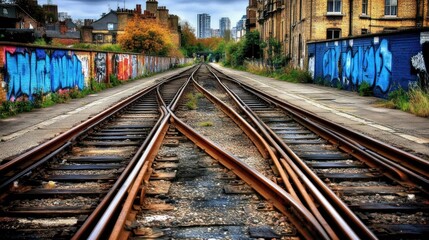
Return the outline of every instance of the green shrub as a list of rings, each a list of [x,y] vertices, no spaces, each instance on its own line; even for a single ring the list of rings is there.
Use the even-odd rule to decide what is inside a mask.
[[[103,44],[98,47],[98,49],[104,51],[119,52],[123,52],[123,51],[120,45],[118,44]]]
[[[373,94],[372,88],[370,84],[368,82],[365,81],[361,82],[361,83],[358,88],[358,92],[360,96],[372,96]]]
[[[110,77],[110,82],[113,87],[116,86],[123,84],[121,83],[123,82],[119,80],[115,74],[111,74]]]
[[[47,95],[46,95],[43,100],[41,107],[44,108],[49,107],[55,105],[58,100],[58,95],[55,93],[51,93]]]
[[[396,108],[401,110],[404,111],[409,111],[409,96],[407,92],[405,92],[402,88],[398,88],[400,89],[393,91],[389,93],[388,98],[391,102],[392,101]]]
[[[99,92],[107,88],[107,85],[104,83],[99,83],[95,80],[93,79],[90,81],[91,85],[91,90],[95,92]]]

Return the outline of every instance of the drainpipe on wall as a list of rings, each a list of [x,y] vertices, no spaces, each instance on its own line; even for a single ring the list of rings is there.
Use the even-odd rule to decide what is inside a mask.
[[[349,37],[352,36],[353,36],[353,0],[350,0],[349,3],[350,3],[349,10]]]
[[[290,11],[289,18],[290,19],[289,24],[289,53],[291,60],[292,58],[292,53],[291,55],[292,51],[292,1],[289,1],[289,7]]]
[[[311,0],[310,5],[310,10],[311,8],[310,13],[310,40],[312,40],[312,33],[313,19],[312,21],[313,15],[313,0]]]
[[[416,0],[416,27],[421,27],[420,24],[420,0]]]

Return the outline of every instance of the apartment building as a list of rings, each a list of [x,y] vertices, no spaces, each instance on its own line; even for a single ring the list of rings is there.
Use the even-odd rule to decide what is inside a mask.
[[[211,36],[211,18],[209,14],[203,13],[197,15],[197,38],[210,38]]]

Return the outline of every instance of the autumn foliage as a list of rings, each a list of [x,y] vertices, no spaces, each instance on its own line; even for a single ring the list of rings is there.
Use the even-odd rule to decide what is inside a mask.
[[[119,35],[118,42],[124,50],[133,52],[142,53],[147,55],[168,56],[175,56],[178,54],[177,47],[173,43],[170,32],[166,26],[161,25],[157,23],[155,19],[143,19],[137,16],[129,21],[126,27],[124,34]]]

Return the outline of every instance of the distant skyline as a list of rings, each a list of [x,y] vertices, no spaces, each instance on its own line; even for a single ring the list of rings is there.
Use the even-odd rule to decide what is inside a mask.
[[[194,29],[197,30],[197,14],[206,13],[210,15],[212,21],[211,28],[219,29],[219,20],[223,17],[229,17],[231,21],[231,26],[235,26],[242,16],[246,14],[246,8],[248,4],[248,0],[158,0],[158,6],[166,6],[169,10],[170,14],[178,15],[180,19],[189,22]],[[123,9],[125,3],[125,8],[130,9],[134,9],[137,4],[141,4],[144,10],[146,5],[146,0],[79,0],[51,0],[52,3],[58,5],[58,12],[67,12],[74,19],[99,19],[102,13],[108,13],[109,9],[116,10],[118,6]],[[38,0],[39,5],[47,4],[49,0]]]

